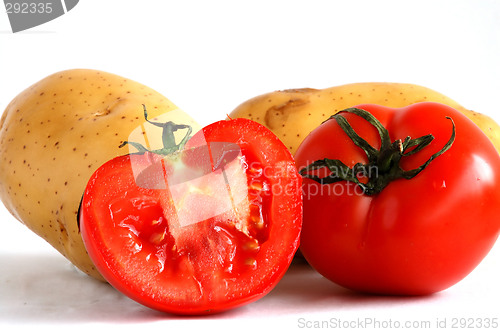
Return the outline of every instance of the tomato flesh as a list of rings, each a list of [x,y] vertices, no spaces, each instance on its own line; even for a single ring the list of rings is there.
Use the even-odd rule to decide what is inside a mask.
[[[187,153],[179,156],[181,167],[171,160],[148,153],[118,157],[99,168],[89,182],[83,199],[80,220],[83,239],[90,256],[101,274],[116,288],[137,301],[158,310],[183,314],[221,311],[253,301],[269,292],[285,272],[297,248],[301,222],[300,178],[295,170],[293,159],[281,142],[263,127],[248,120],[237,119],[214,124],[203,130],[207,144],[224,141],[238,144],[241,154],[216,172],[212,169],[205,180],[193,180],[193,175],[206,170],[206,165]],[[162,189],[146,185],[148,178],[158,179],[158,173],[149,175],[146,171],[152,169],[161,170],[167,185]],[[278,184],[295,188],[285,193],[273,194],[271,187]],[[215,188],[213,176],[226,180],[227,188]],[[249,142],[256,139],[256,133],[260,134],[259,149]],[[176,184],[169,175],[188,180]],[[142,185],[138,185],[137,169],[143,178]],[[223,197],[225,189],[229,191],[230,200]],[[286,164],[286,174],[280,168]]]

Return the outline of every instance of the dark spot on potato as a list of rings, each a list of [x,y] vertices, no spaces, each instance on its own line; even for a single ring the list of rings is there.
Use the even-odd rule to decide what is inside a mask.
[[[294,98],[287,101],[279,105],[274,105],[269,108],[266,112],[265,117],[265,124],[269,129],[274,129],[286,121],[291,113],[295,112],[300,111],[301,107],[309,103],[309,99]]]

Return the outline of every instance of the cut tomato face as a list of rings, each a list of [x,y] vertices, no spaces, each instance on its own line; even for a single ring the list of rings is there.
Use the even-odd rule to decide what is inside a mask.
[[[214,123],[204,128],[188,141],[184,149],[176,153],[163,156],[149,151],[118,157],[101,166],[91,177],[84,194],[79,216],[82,236],[89,255],[104,278],[117,289],[138,302],[157,310],[180,314],[197,314],[223,311],[259,299],[270,291],[285,273],[297,249],[302,217],[301,181],[291,155],[278,138],[263,126],[247,119],[236,119]]]

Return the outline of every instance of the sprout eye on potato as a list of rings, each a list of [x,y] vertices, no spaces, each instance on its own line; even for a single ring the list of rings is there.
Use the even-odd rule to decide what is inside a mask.
[[[92,173],[105,162],[128,151],[117,148],[142,121],[142,104],[146,104],[151,118],[177,108],[174,104],[154,90],[131,80],[102,71],[79,69],[59,72],[45,78],[29,87],[14,98],[5,110],[0,120],[0,197],[9,211],[30,229],[46,240],[80,269],[95,278],[102,279],[87,254],[77,226],[77,212],[84,189]]]
[[[454,108],[463,113],[480,127],[495,145],[496,149],[500,152],[500,127],[488,116],[466,109],[453,100],[431,89],[418,85],[399,83],[372,82],[374,83],[354,83],[323,89],[295,89],[272,92],[255,97],[244,102],[238,106],[230,113],[229,118],[236,118],[241,117],[254,120],[264,125],[273,131],[285,144],[293,154],[306,136],[330,116],[344,109],[361,104],[376,104],[390,107],[399,108],[423,101],[430,101],[445,104]]]

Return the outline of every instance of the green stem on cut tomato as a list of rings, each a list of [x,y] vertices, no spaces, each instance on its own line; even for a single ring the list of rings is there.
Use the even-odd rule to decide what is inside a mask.
[[[300,170],[300,174],[321,184],[329,184],[341,181],[349,181],[358,185],[366,195],[374,195],[382,191],[390,182],[401,178],[410,180],[420,173],[436,158],[448,150],[452,145],[455,139],[455,122],[449,117],[445,117],[452,122],[452,133],[450,138],[443,148],[434,154],[423,164],[415,169],[403,170],[400,166],[401,159],[419,152],[430,144],[434,138],[431,134],[413,139],[408,136],[403,140],[399,139],[391,143],[388,130],[370,113],[360,108],[349,108],[332,116],[327,120],[334,119],[353,142],[365,152],[368,160],[366,164],[358,163],[351,168],[339,160],[325,159],[317,160]],[[379,151],[357,134],[342,113],[351,113],[361,117],[376,128],[382,141]],[[309,173],[311,172],[326,167],[331,173],[323,178]],[[360,177],[365,180],[361,182]]]
[[[119,146],[120,148],[128,144],[134,147],[140,152],[150,152],[161,155],[168,155],[180,150],[182,150],[186,143],[189,139],[192,132],[192,127],[188,125],[180,124],[175,124],[174,122],[170,121],[163,123],[155,122],[148,120],[148,115],[147,110],[145,105],[143,104],[144,115],[144,119],[149,123],[155,126],[159,127],[163,129],[162,136],[162,140],[163,148],[154,150],[150,150],[139,143],[135,142],[125,141]],[[181,130],[183,129],[187,129],[187,132],[179,144],[176,143],[174,134],[177,130]]]

